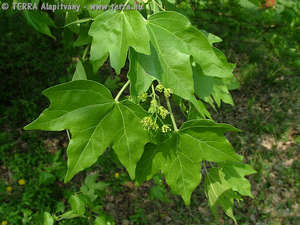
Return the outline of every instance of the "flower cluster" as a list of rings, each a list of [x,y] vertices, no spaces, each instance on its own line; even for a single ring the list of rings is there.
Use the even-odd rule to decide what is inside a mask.
[[[173,93],[172,92],[170,88],[165,88],[162,84],[158,84],[155,89],[157,89],[155,90],[161,93],[163,92],[165,97],[171,97],[169,96]]]
[[[164,88],[164,93],[165,97],[169,98],[171,94],[172,94],[171,89],[167,88]]]
[[[148,116],[146,117],[144,117],[141,122],[143,125],[144,129],[151,130],[157,130],[159,128],[156,122],[156,121],[153,120],[152,117]]]
[[[171,131],[171,128],[167,125],[164,124],[161,129],[162,129],[163,134],[164,133],[168,133],[167,132]]]
[[[158,109],[158,113],[164,120],[166,117],[169,113],[167,109],[162,106],[159,106]]]
[[[152,94],[148,95],[146,94],[148,93],[144,93],[139,96],[138,95],[139,100],[143,102],[147,101],[147,97],[151,97],[150,105],[148,111],[151,115],[151,116],[144,117],[141,122],[143,125],[144,129],[155,131],[159,129],[161,129],[162,134],[163,133],[167,133],[172,129],[167,125],[165,125],[163,121],[169,114],[169,112],[164,106],[160,105],[159,97],[156,95],[155,91],[160,92],[158,93],[163,93],[165,97],[170,97],[171,93],[172,93],[170,89],[169,88],[165,88],[163,85],[159,84],[154,88],[152,85]],[[158,118],[160,122],[156,123]],[[159,127],[161,126],[157,123],[162,124],[161,128]],[[163,120],[160,119],[161,117]]]
[[[163,85],[159,84],[158,84],[155,89],[157,89],[155,90],[161,93],[162,92],[164,88]]]
[[[142,93],[142,94],[138,96],[138,98],[141,102],[145,102],[146,101],[148,97],[147,93],[143,92],[145,93]]]

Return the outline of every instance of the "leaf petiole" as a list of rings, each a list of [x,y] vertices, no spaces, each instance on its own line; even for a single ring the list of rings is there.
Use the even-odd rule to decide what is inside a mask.
[[[127,5],[128,5],[129,1],[130,0],[127,0],[124,5],[121,11],[122,13]]]
[[[84,62],[86,60],[86,56],[88,52],[90,45],[87,45],[85,49],[83,54],[82,59]]]
[[[175,119],[173,113],[169,99],[166,95],[165,97],[168,109],[169,110],[171,119],[175,132],[179,131],[178,130]]]
[[[128,80],[121,89],[115,98],[115,101],[118,102],[119,98],[123,92],[127,87],[130,83],[130,80]]]

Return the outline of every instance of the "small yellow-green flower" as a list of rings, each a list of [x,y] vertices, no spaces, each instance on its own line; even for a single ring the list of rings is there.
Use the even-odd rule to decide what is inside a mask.
[[[159,92],[162,92],[164,88],[163,85],[159,84],[158,84],[155,89]]]
[[[167,88],[165,88],[164,91],[165,98],[166,96],[167,98],[170,97],[171,93],[172,93],[171,89]]]
[[[146,117],[144,117],[141,122],[142,123],[144,128],[148,128],[152,123],[152,118],[148,116]]]
[[[143,92],[145,93],[143,93],[137,97],[141,100],[141,102],[145,102],[146,101],[148,97],[147,93]]]
[[[8,186],[7,185],[6,190],[9,194],[12,190],[12,187],[11,186]]]
[[[161,128],[163,133],[167,133],[167,132],[171,131],[171,128],[167,125],[163,125],[162,128]]]
[[[151,130],[157,130],[159,128],[155,121],[150,117],[148,116],[149,117],[144,117],[141,122],[143,126],[144,129]]]
[[[5,220],[1,222],[1,225],[7,225],[9,223]]]
[[[21,185],[25,185],[26,183],[27,182],[23,179],[19,179],[21,180],[18,180],[18,184]]]
[[[117,180],[120,176],[120,175],[117,171],[114,175]]]

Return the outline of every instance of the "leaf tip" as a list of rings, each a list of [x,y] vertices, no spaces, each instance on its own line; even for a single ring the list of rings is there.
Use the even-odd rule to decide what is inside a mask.
[[[66,184],[67,183],[72,179],[74,175],[72,174],[70,174],[69,170],[68,170],[66,175],[64,179],[64,183]]]
[[[25,125],[23,129],[27,131],[28,130],[33,130],[34,129],[32,125],[32,123],[29,123],[31,124],[27,124],[26,127]]]

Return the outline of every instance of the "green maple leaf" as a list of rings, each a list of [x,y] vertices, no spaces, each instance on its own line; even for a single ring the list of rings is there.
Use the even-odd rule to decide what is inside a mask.
[[[126,100],[121,102],[117,102],[113,99],[109,90],[97,82],[84,80],[78,80],[55,86],[45,90],[43,94],[50,99],[50,107],[43,112],[35,121],[25,127],[26,130],[37,129],[41,130],[58,131],[66,129],[70,130],[72,134],[72,138],[67,149],[68,157],[68,170],[64,181],[69,181],[74,175],[95,163],[98,157],[111,145],[122,163],[128,171],[132,179],[134,179],[136,165],[142,155],[144,149],[144,145],[148,142],[148,133],[142,128],[141,119],[147,113],[140,107]]]
[[[215,216],[217,216],[217,208],[220,207],[222,208],[226,215],[233,219],[235,223],[237,223],[233,213],[234,199],[240,199],[239,195],[233,191],[231,186],[225,179],[225,177],[223,173],[220,169],[216,168],[211,168],[206,175],[205,182],[205,192],[208,198],[211,209]]]
[[[44,219],[43,224],[46,225],[53,225],[54,224],[54,220],[52,216],[49,212],[44,212],[43,217]]]
[[[186,204],[190,204],[191,195],[195,188],[200,184],[201,178],[201,155],[194,149],[188,148],[185,144],[186,138],[181,135],[177,133],[173,135],[163,143],[157,147],[158,154],[155,156],[154,160],[159,166],[162,172],[165,176],[167,184],[169,185],[174,193],[181,195]]]
[[[131,66],[130,64],[131,71],[136,71],[141,74],[131,72],[129,79],[133,81],[132,85],[138,88],[136,81],[138,76],[141,78],[141,84],[143,79],[149,81],[148,74],[157,80],[167,88],[171,89],[173,93],[193,103],[197,109],[202,115],[204,117],[210,117],[203,104],[199,103],[195,97],[194,93],[194,89],[192,69],[190,62],[190,55],[187,54],[187,49],[183,40],[177,38],[171,27],[172,23],[167,29],[162,26],[157,19],[152,20],[152,15],[147,22],[147,26],[150,36],[151,43],[150,46],[150,56],[132,51],[131,62]],[[147,89],[146,86],[141,86],[140,91],[135,92],[141,92],[145,89]],[[149,82],[144,82],[145,84]]]
[[[147,26],[150,34],[151,42],[154,46],[158,58],[161,63],[164,73],[155,72],[153,75],[167,87],[174,89],[174,93],[192,102],[203,116],[209,116],[205,109],[205,107],[196,102],[193,95],[195,93],[205,101],[210,103],[212,102],[211,95],[214,99],[219,107],[222,99],[225,103],[234,104],[224,80],[230,80],[234,79],[232,72],[234,68],[233,64],[228,63],[226,58],[222,52],[212,46],[212,35],[207,37],[200,31],[191,25],[188,19],[182,15],[175,12],[161,12],[150,17]],[[189,60],[191,55],[197,64],[192,73],[190,70],[191,66]],[[172,41],[171,45],[176,47],[172,50],[168,49],[168,44],[167,39]],[[172,63],[178,59],[183,63],[182,67]],[[152,54],[152,58],[156,57]]]
[[[193,80],[192,69],[190,63],[190,56],[187,52],[187,49],[185,44],[181,39],[177,38],[175,33],[174,26],[180,26],[182,21],[179,21],[173,18],[172,21],[168,16],[167,21],[167,25],[164,23],[166,18],[164,17],[169,14],[158,13],[149,17],[147,25],[148,30],[150,34],[151,41],[152,47],[152,57],[157,57],[162,69],[162,73],[150,74],[154,76],[166,87],[171,88],[174,93],[186,99],[193,99],[194,90],[193,85]]]
[[[155,174],[159,173],[159,172],[161,168],[161,162],[158,160],[154,160],[154,159],[159,151],[159,150],[156,145],[152,143],[148,143],[145,147],[144,152],[140,160],[137,165],[136,172],[136,184],[139,185],[146,181],[151,179]]]
[[[167,30],[174,34],[173,38],[182,41],[182,46],[176,46],[176,48],[181,49],[185,53],[192,56],[196,63],[198,63],[203,71],[207,76],[223,77],[228,77],[232,76],[232,66],[226,62],[222,60],[213,47],[211,46],[210,41],[201,31],[191,25],[190,21],[184,16],[176,12],[161,12],[151,16],[149,19],[149,24],[155,25],[161,27],[161,29]],[[162,34],[157,33],[158,41],[161,35]],[[174,51],[170,51],[171,55]]]
[[[150,35],[150,47],[151,55],[146,55],[133,52],[131,58],[131,70],[134,71],[128,79],[133,80],[132,85],[138,90],[132,89],[133,96],[137,92],[141,92],[148,88],[149,80],[150,80],[148,75],[152,76],[166,87],[171,89],[173,93],[193,103],[197,110],[204,117],[210,117],[204,105],[200,102],[196,100],[194,86],[196,86],[190,61],[191,55],[200,66],[202,70],[209,76],[224,77],[232,76],[232,68],[229,67],[227,61],[225,62],[222,57],[217,54],[207,37],[191,25],[187,18],[180,14],[175,12],[162,12],[150,16],[147,22],[147,28]],[[220,101],[222,97],[225,101],[230,102],[230,94],[215,93],[216,101]],[[138,83],[145,84],[145,86],[138,86]],[[223,93],[227,90],[223,88]],[[145,78],[145,82],[141,81]],[[231,72],[225,72],[229,70]]]
[[[230,144],[224,136],[224,133],[228,131],[238,131],[238,129],[226,124],[218,124],[210,120],[192,120],[183,124],[179,131],[174,133],[162,143],[158,144],[155,148],[152,144],[144,153],[137,167],[137,181],[140,183],[150,178],[160,170],[165,176],[168,184],[175,193],[181,195],[186,204],[190,204],[191,195],[194,189],[200,184],[201,178],[201,163],[203,160],[215,162],[222,162],[226,161],[233,162],[241,162],[241,156],[237,155]]]
[[[50,27],[55,27],[55,25],[53,21],[49,15],[45,12],[39,11],[34,11],[26,10],[23,12],[26,20],[35,30],[46,35],[47,35],[55,40],[56,40],[55,36],[53,36],[51,32]]]
[[[207,33],[203,31],[201,31],[205,34],[203,35],[206,35],[208,40],[211,46],[212,45],[215,43],[218,43],[223,41],[221,38],[211,33]]]
[[[185,138],[186,141],[185,146],[188,148],[195,148],[200,155],[203,160],[214,162],[223,162],[227,161],[232,162],[239,162],[242,160],[242,156],[239,155],[234,152],[233,148],[226,138],[225,139],[224,133],[229,131],[238,132],[239,130],[227,124],[221,124],[216,123],[211,120],[191,120],[186,122],[181,126],[180,131],[181,136]]]
[[[225,102],[225,103],[233,105],[234,104],[231,95],[229,91],[229,87],[234,81],[235,77],[233,76],[230,78],[223,78],[223,79],[216,77],[207,76],[203,74],[203,72],[199,66],[198,65],[194,67],[193,68],[193,74],[194,78],[195,92],[197,96],[204,100],[206,102],[211,103],[213,98],[219,108],[221,104],[221,101]]]
[[[234,163],[230,162],[232,163],[218,163],[218,165],[224,174],[224,176],[226,180],[230,185],[233,191],[235,191],[244,196],[248,196],[253,198],[253,196],[251,192],[251,185],[249,181],[244,177],[255,173],[257,172],[249,165],[240,163]]]
[[[209,204],[216,217],[217,207],[221,207],[225,213],[227,215],[233,219],[236,224],[236,220],[233,213],[234,199],[240,200],[241,199],[240,195],[246,196],[253,197],[251,193],[250,183],[244,176],[256,173],[256,171],[251,168],[251,166],[237,162],[222,162],[218,164],[219,168],[211,168],[206,175],[205,182],[205,191],[207,196],[209,200]]]
[[[89,31],[89,35],[93,37],[90,55],[91,54],[90,60],[95,61],[99,61],[104,62],[109,54],[111,65],[116,71],[118,75],[121,69],[125,64],[128,48],[131,47],[135,49],[138,52],[145,54],[149,54],[149,36],[146,28],[146,24],[145,20],[141,14],[134,10],[129,11],[124,11],[120,12],[114,11],[107,11],[100,15],[96,17],[94,22],[92,23]]]
[[[76,80],[87,80],[87,76],[83,65],[80,59],[79,59],[77,63],[75,72],[72,79],[73,81]]]
[[[138,54],[132,49],[130,49],[129,59],[130,63],[130,66],[128,74],[128,78],[130,81],[130,95],[137,101],[137,97],[148,90],[154,79],[151,75],[147,73],[143,67],[140,62],[143,59],[139,59],[137,58],[143,56]],[[155,63],[155,61],[152,61],[153,65],[159,65],[159,63]]]

